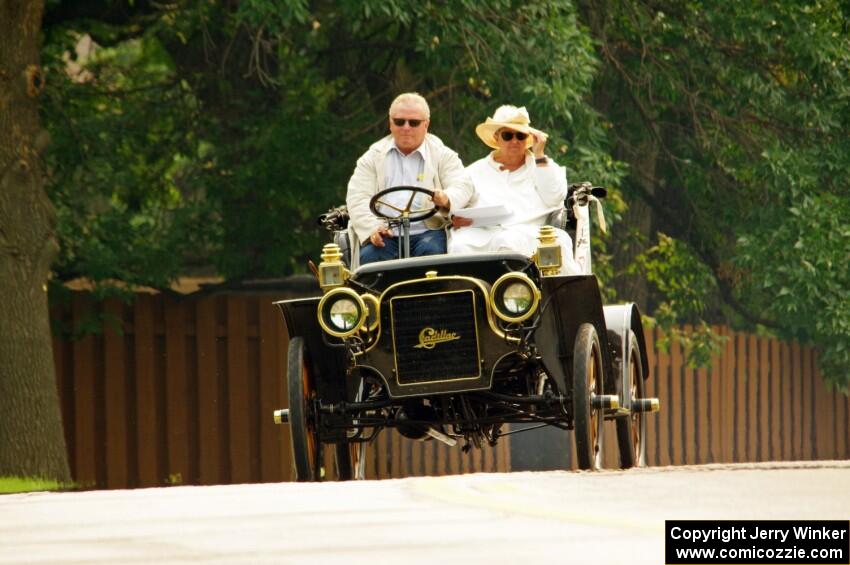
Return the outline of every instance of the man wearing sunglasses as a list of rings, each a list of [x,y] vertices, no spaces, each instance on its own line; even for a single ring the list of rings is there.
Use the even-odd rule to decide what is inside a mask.
[[[495,151],[467,167],[475,187],[475,195],[469,202],[470,207],[493,206],[500,205],[511,213],[497,225],[476,225],[471,218],[463,217],[464,211],[456,207],[452,221],[454,226],[449,252],[456,253],[498,252],[510,251],[532,256],[537,248],[539,227],[545,224],[550,213],[563,208],[568,188],[565,169],[544,154],[548,135],[530,126],[530,120],[527,109],[504,104],[494,114],[476,127],[476,133],[483,142]],[[574,259],[571,237],[561,229],[555,229],[562,251],[561,275],[581,274],[581,269]]]
[[[399,233],[389,229],[386,223],[373,215],[369,207],[370,199],[380,191],[395,186],[416,186],[435,190],[432,202],[424,193],[399,192],[383,197],[388,203],[398,208],[404,208],[414,196],[412,209],[424,209],[436,203],[441,212],[424,221],[411,223],[410,256],[441,254],[446,252],[446,216],[450,209],[464,207],[473,194],[473,185],[458,155],[435,136],[428,133],[430,111],[426,100],[417,93],[404,93],[395,98],[389,109],[389,135],[373,144],[359,159],[348,185],[346,201],[352,227],[360,243],[360,264],[399,258]]]

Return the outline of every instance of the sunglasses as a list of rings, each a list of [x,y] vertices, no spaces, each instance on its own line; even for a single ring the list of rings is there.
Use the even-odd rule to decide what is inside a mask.
[[[407,122],[411,128],[415,128],[419,127],[421,123],[426,120],[418,119],[409,119],[393,118],[392,120],[394,124],[398,127],[403,127]]]
[[[528,136],[528,134],[520,132],[508,131],[501,131],[500,135],[503,141],[511,141],[515,136],[518,141],[524,141]]]

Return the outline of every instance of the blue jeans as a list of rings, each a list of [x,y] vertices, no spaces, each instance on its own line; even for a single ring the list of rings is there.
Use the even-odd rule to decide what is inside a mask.
[[[447,243],[445,229],[429,230],[422,233],[410,236],[410,253],[411,257],[430,255],[445,254]],[[395,259],[399,257],[400,236],[384,238],[385,247],[377,247],[368,242],[360,248],[360,265],[374,262]]]

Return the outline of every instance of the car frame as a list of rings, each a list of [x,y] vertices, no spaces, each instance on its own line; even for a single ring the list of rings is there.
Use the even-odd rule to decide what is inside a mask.
[[[603,465],[603,422],[615,420],[620,464],[623,468],[646,465],[646,414],[659,410],[658,399],[645,397],[649,368],[640,311],[635,303],[604,305],[597,278],[591,273],[589,206],[604,196],[604,190],[584,182],[570,187],[565,207],[548,223],[571,230],[584,275],[560,276],[561,252],[551,225],[540,227],[539,246],[533,258],[514,253],[490,253],[403,258],[347,269],[358,248],[347,250],[344,210],[335,209],[321,220],[335,229],[335,242],[325,246],[317,273],[323,296],[277,302],[290,336],[286,379],[290,408],[274,411],[275,422],[289,424],[296,480],[317,481],[325,477],[323,449],[333,445],[338,475],[341,479],[365,478],[364,446],[388,428],[412,439],[438,441],[467,450],[495,444],[506,434],[546,424],[573,432],[578,468],[595,470]],[[419,211],[404,210],[396,222],[403,226]]]

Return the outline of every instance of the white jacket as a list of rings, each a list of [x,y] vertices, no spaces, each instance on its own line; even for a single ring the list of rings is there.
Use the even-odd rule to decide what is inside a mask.
[[[385,166],[386,157],[393,139],[389,135],[375,143],[358,159],[354,172],[348,184],[346,202],[351,224],[355,233],[360,241],[367,241],[376,228],[384,222],[373,215],[369,207],[370,198],[385,188],[386,175]],[[423,184],[426,188],[444,190],[449,197],[452,209],[464,208],[474,193],[473,184],[456,152],[447,147],[438,137],[432,134],[427,134],[423,143],[427,145],[427,158],[424,165],[424,177]],[[440,229],[446,222],[444,215],[439,214],[425,221],[430,229]]]

